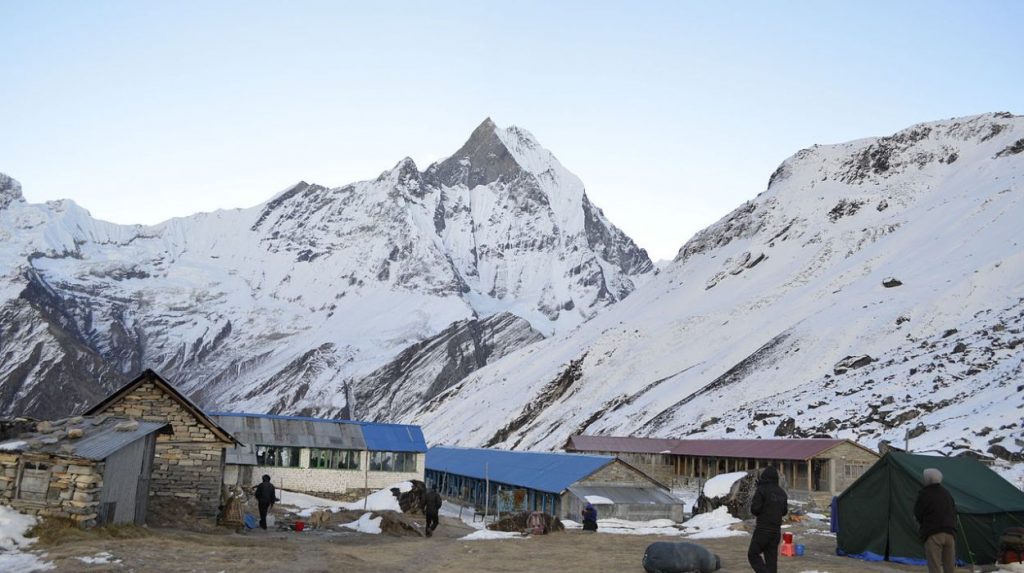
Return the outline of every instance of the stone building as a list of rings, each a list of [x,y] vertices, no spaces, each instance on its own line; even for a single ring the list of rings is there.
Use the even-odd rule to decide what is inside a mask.
[[[170,425],[171,433],[157,436],[154,462],[149,493],[153,510],[172,515],[190,514],[200,518],[215,518],[218,512],[225,459],[225,450],[238,444],[236,439],[218,425],[198,407],[152,370],[148,370],[89,410],[86,415],[93,416],[103,414],[121,416],[148,422],[162,422]]]
[[[15,439],[0,444],[0,504],[8,505],[23,513],[47,517],[68,518],[83,527],[115,523],[145,524],[148,508],[150,471],[152,467],[156,440],[159,433],[170,430],[168,424],[160,422],[140,422],[119,418],[100,416],[39,422],[35,431],[21,434]]]
[[[578,520],[582,508],[588,501],[597,505],[602,518],[613,517],[634,520],[666,518],[681,522],[684,510],[682,502],[671,495],[666,486],[629,464],[612,456],[605,456],[541,452],[523,452],[491,449],[444,447],[434,446],[427,453],[426,482],[447,497],[461,503],[470,504],[478,511],[490,514],[536,510],[560,517]]]
[[[280,488],[332,497],[364,495],[369,490],[376,490],[409,480],[423,480],[426,446],[421,429],[417,426],[291,416],[241,413],[210,413],[212,418],[242,443],[227,451],[224,483],[246,487],[257,484],[262,475],[269,475],[273,483]]]
[[[672,486],[697,484],[722,473],[760,469],[773,464],[783,477],[792,496],[827,504],[831,497],[843,491],[880,458],[877,453],[850,440],[838,439],[671,439],[576,435],[568,438],[565,451],[595,454],[614,455]]]

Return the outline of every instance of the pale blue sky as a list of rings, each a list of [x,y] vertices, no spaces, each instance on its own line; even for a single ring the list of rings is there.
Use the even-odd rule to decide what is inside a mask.
[[[784,159],[802,147],[891,133],[917,122],[992,111],[1024,112],[1024,2],[624,2],[556,1],[520,2],[110,1],[0,1],[0,171],[19,179],[30,202],[70,197],[100,218],[123,223],[151,223],[200,211],[256,205],[299,179],[334,186],[374,177],[408,154],[422,167],[456,150],[483,118],[528,129],[586,184],[591,199],[655,258],[671,258],[688,237],[764,189],[770,173]]]

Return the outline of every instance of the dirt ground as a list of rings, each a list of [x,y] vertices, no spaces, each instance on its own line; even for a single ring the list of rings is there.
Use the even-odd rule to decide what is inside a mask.
[[[275,531],[197,533],[174,529],[153,529],[150,536],[131,539],[88,537],[37,547],[62,572],[132,571],[161,573],[208,572],[389,572],[432,573],[556,571],[596,573],[603,572],[644,572],[640,562],[647,544],[674,539],[661,536],[635,536],[571,531],[524,539],[481,541],[463,541],[458,538],[474,531],[455,519],[443,518],[435,537],[372,535],[326,530],[297,532]],[[806,548],[804,557],[781,557],[779,571],[785,573],[812,571],[835,573],[898,572],[923,572],[923,568],[884,563],[869,563],[834,555],[835,538],[811,531],[798,524],[789,529]],[[749,536],[697,541],[720,555],[724,572],[750,572],[745,556]],[[106,551],[121,562],[91,565],[76,559]]]

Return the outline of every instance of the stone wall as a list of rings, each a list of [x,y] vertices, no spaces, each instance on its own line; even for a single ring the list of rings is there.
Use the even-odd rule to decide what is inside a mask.
[[[616,454],[619,458],[647,474],[656,480],[666,485],[671,485],[673,481],[676,477],[675,472],[675,465],[670,455],[629,453]]]
[[[79,459],[71,460],[55,456],[37,455],[24,455],[25,461],[45,464],[49,472],[49,483],[44,500],[15,499],[18,483],[19,462],[23,459],[22,453],[0,453],[0,504],[8,505],[23,513],[45,517],[55,517],[71,519],[82,527],[89,527],[96,524],[102,489],[103,463]]]
[[[642,486],[659,487],[654,481],[643,473],[623,463],[619,460],[615,460],[588,477],[576,483],[583,485],[609,485]]]
[[[102,413],[125,416],[145,421],[170,423],[173,431],[170,435],[158,435],[150,487],[151,511],[179,513],[183,510],[198,517],[213,518],[217,516],[222,482],[224,449],[231,444],[222,441],[204,424],[179,402],[152,382],[146,381],[107,407]]]
[[[879,459],[879,455],[848,443],[842,443],[830,449],[822,456],[831,460],[830,469],[834,469],[835,475],[832,491],[837,495],[842,492]]]

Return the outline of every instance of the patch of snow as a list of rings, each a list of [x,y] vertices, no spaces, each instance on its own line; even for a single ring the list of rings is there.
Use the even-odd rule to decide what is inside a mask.
[[[829,517],[824,514],[818,513],[809,512],[805,514],[809,518],[822,521],[828,521]]]
[[[608,498],[602,496],[596,495],[586,495],[586,499],[589,503],[597,505],[612,505],[615,503]]]
[[[734,483],[740,479],[747,476],[747,472],[736,472],[718,475],[705,482],[703,490],[706,497],[713,498],[722,497],[728,495]]]
[[[486,524],[483,520],[479,521],[474,521],[474,509],[471,507],[458,505],[447,500],[445,500],[439,511],[439,515],[459,519],[465,524],[474,529],[484,529]],[[563,520],[563,525],[567,522]]]
[[[35,517],[21,514],[8,506],[0,505],[0,571],[12,573],[25,573],[54,569],[54,564],[42,560],[40,556],[21,551],[36,541],[32,538],[25,537],[25,533],[37,522]]]
[[[80,561],[87,564],[103,564],[118,563],[122,561],[119,559],[114,559],[111,553],[105,551],[97,553],[93,556],[75,557]]]
[[[729,514],[725,506],[717,508],[711,512],[700,514],[683,523],[681,527],[686,531],[688,538],[697,539],[719,538],[748,535],[746,531],[733,530],[731,526],[742,521]]]
[[[284,490],[279,490],[280,505],[297,508],[296,514],[302,517],[310,517],[313,512],[322,509],[328,509],[332,511],[336,511],[344,508],[343,503],[302,493]]]
[[[363,499],[352,502],[340,503],[341,508],[353,510],[384,511],[393,511],[401,513],[401,509],[396,498],[389,489],[397,487],[403,493],[411,490],[413,484],[407,480],[387,487],[377,491]]]
[[[27,444],[25,441],[19,440],[17,441],[12,441],[0,444],[0,450],[7,451],[16,451],[24,448]]]
[[[371,513],[365,513],[356,521],[349,523],[339,525],[341,527],[355,530],[362,533],[371,534],[380,534],[382,531],[380,525],[382,517],[373,518]]]
[[[467,541],[478,540],[492,540],[515,539],[524,539],[526,538],[519,533],[515,532],[508,532],[484,530],[478,530],[459,539]]]

